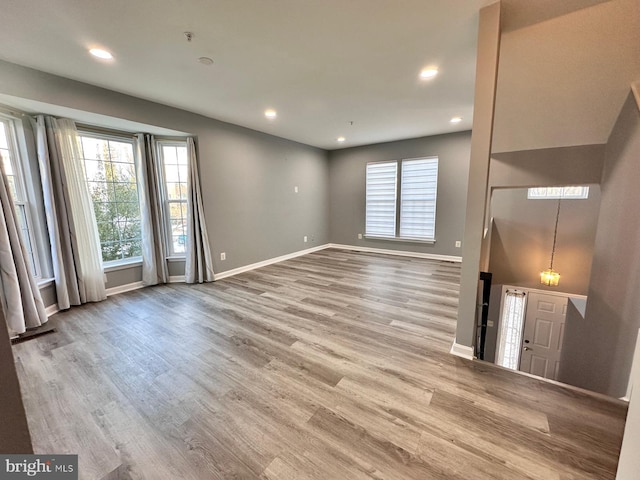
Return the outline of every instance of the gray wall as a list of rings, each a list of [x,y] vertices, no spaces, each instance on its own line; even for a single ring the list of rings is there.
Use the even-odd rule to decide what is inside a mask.
[[[560,372],[561,378],[571,378],[579,386],[617,397],[623,396],[626,392],[634,348],[640,322],[640,215],[636,212],[640,202],[640,172],[638,160],[640,156],[640,113],[634,99],[630,94],[613,129],[606,147],[605,162],[601,186],[602,196],[585,320],[581,327],[565,331],[576,341],[565,345],[562,368]]]
[[[489,179],[490,187],[510,187],[556,186],[588,184],[598,184],[601,180],[605,149],[605,145],[588,145],[582,146],[550,148],[492,154]]]
[[[329,156],[330,239],[332,243],[456,256],[461,256],[461,249],[455,247],[455,241],[463,239],[467,179],[469,164],[471,132],[462,132],[372,145],[332,151]],[[366,239],[358,240],[358,233],[365,233],[365,182],[366,164],[370,162],[414,158],[425,156],[439,156],[438,193],[436,211],[436,243],[432,244]]]
[[[600,203],[600,190],[598,185],[591,185],[588,199],[580,200],[563,200],[561,205],[554,263],[554,269],[560,272],[561,276],[559,287],[547,287],[540,284],[539,273],[549,266],[557,207],[557,200],[527,200],[527,188],[494,190],[491,203],[491,214],[494,220],[494,230],[492,234],[489,269],[493,275],[493,283],[503,284],[584,295],[588,293],[589,281]]]
[[[464,258],[461,271],[460,298],[455,342],[462,346],[473,347],[476,336],[476,323],[480,283],[479,278],[481,262],[484,222],[487,207],[486,200],[494,116],[500,36],[501,2],[497,2],[480,10],[476,72],[473,129],[470,166],[468,179],[466,213],[462,254]]]
[[[216,273],[328,243],[328,159],[325,151],[184,111],[5,62],[0,62],[0,93],[17,97],[188,133],[197,137],[205,213]],[[109,288],[121,281],[132,282],[140,280],[135,268],[128,277],[123,273],[109,274]],[[220,261],[220,252],[226,252],[226,261]],[[305,235],[309,237],[309,243],[302,242]],[[294,194],[294,186],[299,186],[299,193]]]

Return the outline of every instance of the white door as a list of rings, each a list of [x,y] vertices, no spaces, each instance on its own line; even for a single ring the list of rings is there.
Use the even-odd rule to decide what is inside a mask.
[[[535,375],[550,379],[556,380],[559,367],[568,299],[566,297],[530,292],[527,304],[521,356],[519,370]]]

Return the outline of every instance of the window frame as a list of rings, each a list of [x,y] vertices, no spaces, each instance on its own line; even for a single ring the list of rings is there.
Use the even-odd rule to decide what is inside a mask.
[[[365,169],[365,233],[364,237],[368,239],[417,243],[436,244],[438,184],[439,172],[439,157],[436,155],[427,156],[394,160],[367,162]],[[402,199],[403,187],[402,183],[403,169],[403,163],[421,160],[435,160],[436,164],[435,185],[435,194],[433,210],[434,219],[433,222],[433,237],[404,237],[400,235],[400,231],[402,219]],[[368,174],[367,170],[369,165],[384,164],[389,164],[396,163],[395,194],[395,223],[394,236],[384,236],[367,233],[367,210],[366,206],[367,200],[367,186]]]
[[[171,204],[174,203],[184,205],[186,211],[188,201],[186,197],[184,199],[174,200],[169,199],[167,188],[167,180],[164,154],[162,146],[175,147],[182,147],[187,149],[187,141],[173,138],[156,138],[155,143],[155,148],[159,162],[160,172],[162,177],[160,182],[159,189],[162,199],[162,207],[165,220],[164,233],[168,247],[167,254],[167,260],[174,259],[182,259],[186,258],[186,243],[184,252],[175,252],[173,242],[173,233],[171,225]],[[185,215],[184,219],[186,223],[187,219]],[[185,182],[183,183],[188,183],[188,177]]]
[[[86,175],[86,161],[91,159],[86,158],[82,141],[82,137],[88,137],[103,140],[130,144],[132,148],[133,164],[136,182],[136,190],[138,202],[140,227],[140,241],[142,242],[143,238],[142,231],[142,207],[140,199],[140,185],[138,177],[138,164],[139,160],[137,157],[138,151],[136,138],[127,133],[107,132],[100,130],[78,125],[78,135],[81,151],[83,163],[83,168],[85,171],[85,180],[88,186],[90,181]],[[141,255],[105,261],[101,259],[104,271],[108,272],[135,265],[141,264],[143,259]],[[100,242],[100,252],[102,258],[102,239],[99,238]],[[120,237],[119,242],[123,242]],[[96,228],[98,227],[96,221]]]
[[[582,200],[589,198],[589,185],[566,185],[564,186],[529,187],[527,191],[527,200],[547,200],[551,199]],[[582,189],[580,195],[572,194],[567,194],[566,190],[572,188],[578,188]],[[563,189],[560,194],[549,193],[549,189]],[[545,189],[545,195],[536,195],[534,191],[544,189]]]
[[[25,177],[25,171],[23,166],[23,162],[26,157],[19,146],[17,134],[16,123],[17,119],[4,113],[0,113],[0,121],[4,126],[5,134],[7,138],[7,149],[9,153],[9,161],[13,170],[14,186],[17,198],[13,198],[16,215],[20,215],[18,208],[24,213],[24,219],[30,248],[28,252],[31,256],[31,268],[33,277],[38,281],[43,279],[43,269],[39,254],[39,246],[36,237],[35,225],[32,212],[33,205],[28,193]],[[20,232],[21,240],[26,247],[22,232],[26,229],[20,228]]]

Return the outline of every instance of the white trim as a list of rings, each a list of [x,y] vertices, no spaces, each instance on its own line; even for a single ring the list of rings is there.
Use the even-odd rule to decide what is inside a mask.
[[[324,248],[334,248],[348,250],[391,255],[403,256],[436,260],[446,261],[459,263],[463,261],[461,256],[455,256],[416,252],[396,250],[375,248],[341,244],[330,244]]]
[[[176,276],[169,276],[168,283],[184,283],[185,281],[185,276],[183,275],[178,275]]]
[[[58,304],[56,303],[57,304],[50,305],[45,308],[45,312],[47,316],[48,317],[49,317],[60,311]]]
[[[474,360],[474,351],[473,347],[471,347],[464,345],[458,344],[454,342],[451,347],[450,354],[469,360]]]
[[[104,273],[109,273],[115,271],[127,269],[142,266],[143,262],[140,256],[131,258],[115,261],[103,265],[103,269]]]
[[[503,296],[505,291],[505,287],[511,289],[523,291],[528,295],[530,293],[534,293],[546,295],[557,296],[569,299],[570,298],[576,298],[580,299],[587,300],[588,297],[584,295],[575,294],[559,291],[545,290],[521,286],[509,285],[504,284],[503,287]]]
[[[215,281],[259,268],[308,254],[328,248],[330,248],[331,244],[327,244],[295,252],[266,260],[219,273],[214,275],[214,279]]]
[[[636,81],[631,84],[631,89],[634,95],[638,107],[640,110],[640,80]]]
[[[141,281],[131,283],[106,289],[106,293],[107,297],[118,294],[123,293],[142,288],[146,285]]]

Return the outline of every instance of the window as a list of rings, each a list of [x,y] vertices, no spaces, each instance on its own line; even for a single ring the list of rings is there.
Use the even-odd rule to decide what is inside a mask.
[[[589,192],[589,186],[566,186],[564,187],[544,187],[528,188],[528,199],[587,199]]]
[[[18,226],[21,231],[21,237],[26,249],[33,275],[38,278],[41,274],[35,246],[33,225],[31,217],[22,167],[13,121],[7,118],[0,117],[0,156],[2,157],[3,169],[8,179],[10,194],[13,200],[17,216]]]
[[[435,241],[435,228],[438,164],[438,157],[431,157],[399,161],[368,163],[366,171],[366,219],[365,234],[370,237],[393,238],[412,240]]]
[[[140,210],[134,156],[134,143],[132,139],[108,136],[82,132],[80,136],[86,176],[97,222],[103,263],[107,265],[141,257],[142,253]]]
[[[498,351],[496,358],[497,364],[510,369],[517,370],[519,367],[526,301],[525,292],[514,290],[507,290],[504,296],[503,305],[503,309],[500,328]]]
[[[169,255],[184,255],[186,247],[187,209],[187,186],[188,172],[187,149],[185,142],[177,141],[158,141],[158,149],[163,166],[164,182],[164,193],[166,217],[168,221],[167,232],[170,248]]]

